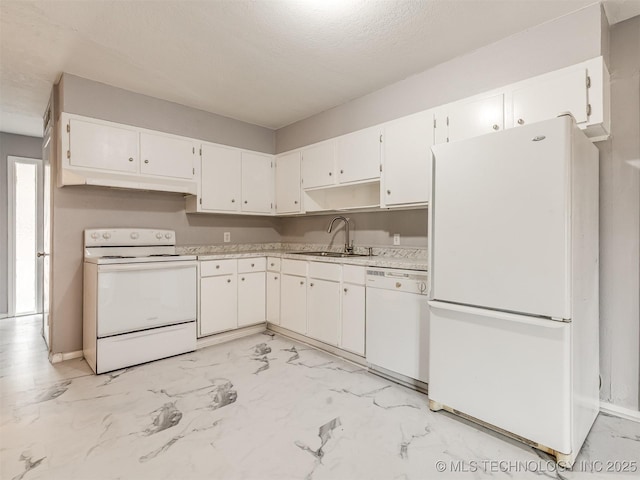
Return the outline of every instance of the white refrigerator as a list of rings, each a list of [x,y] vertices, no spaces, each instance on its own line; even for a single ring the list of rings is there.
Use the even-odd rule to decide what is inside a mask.
[[[567,115],[551,120],[433,147],[432,197],[429,211],[430,299],[430,343],[429,396],[431,410],[444,409],[473,420],[556,456],[558,462],[571,467],[599,411],[598,265],[598,150]]]

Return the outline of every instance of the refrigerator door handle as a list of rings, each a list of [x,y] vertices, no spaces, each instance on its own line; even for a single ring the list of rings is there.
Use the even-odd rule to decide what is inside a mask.
[[[563,322],[549,319],[511,313],[500,311],[462,305],[454,304],[432,300],[428,302],[429,307],[480,316],[488,317],[525,324],[554,329],[562,328],[567,324]]]

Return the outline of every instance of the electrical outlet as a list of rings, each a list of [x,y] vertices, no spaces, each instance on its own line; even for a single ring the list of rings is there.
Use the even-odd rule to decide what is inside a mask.
[[[231,236],[230,232],[224,232],[224,242],[227,243],[231,241]]]
[[[393,245],[397,246],[400,245],[400,234],[394,234],[393,237]]]

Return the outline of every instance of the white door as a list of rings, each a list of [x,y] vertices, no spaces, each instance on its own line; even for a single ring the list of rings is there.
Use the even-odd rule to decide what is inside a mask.
[[[201,197],[203,210],[228,211],[240,211],[241,193],[241,151],[229,148],[207,144],[202,144],[201,174]]]
[[[429,199],[431,182],[430,165],[431,147],[433,143],[433,111],[426,111],[391,122],[384,127],[383,150],[384,154],[383,183],[383,197],[385,205],[397,205],[419,203],[426,203]]]
[[[2,316],[15,316],[35,314],[42,312],[43,280],[43,269],[45,258],[43,248],[44,235],[43,230],[44,219],[43,204],[43,171],[42,160],[20,157],[8,156],[7,171],[8,210],[6,235],[8,240],[7,285],[6,292],[7,310]]]
[[[160,263],[98,265],[97,336],[102,337],[176,323],[196,320],[197,300],[197,274],[195,262],[158,262]]]
[[[343,183],[370,180],[372,180],[380,177],[380,148],[381,132],[378,127],[373,127],[342,136],[336,139],[336,168],[339,183]]]
[[[458,142],[434,146],[434,199],[431,208],[432,231],[430,237],[432,289],[432,299],[496,309],[567,319],[571,318],[568,301],[569,229],[569,147],[571,123],[570,118],[564,117],[545,122]],[[540,141],[532,141],[537,137],[544,138]]]
[[[236,274],[231,274],[202,278],[200,281],[200,317],[199,336],[205,336],[237,328],[237,311],[238,303]]]
[[[295,152],[278,157],[276,161],[276,196],[275,200],[277,213],[293,213],[300,212],[301,208],[300,199],[301,198],[300,191],[301,172],[300,161],[300,152]]]
[[[138,159],[139,151],[139,133],[134,130],[75,119],[69,119],[69,162],[73,166],[132,173],[137,173],[139,165]]]
[[[242,184],[241,188],[242,196],[242,204],[241,208],[243,212],[262,213],[270,213],[273,205],[273,157],[269,155],[264,155],[247,152],[242,152]]]
[[[269,323],[280,324],[280,297],[281,293],[280,284],[280,273],[271,272],[267,272],[267,283],[266,287],[267,293],[267,297],[266,301],[267,305],[267,320]]]
[[[513,117],[515,126],[527,125],[533,123],[554,118],[566,112],[570,112],[575,118],[578,124],[588,121],[587,108],[588,100],[587,77],[587,71],[583,68],[561,74],[555,77],[520,89],[513,92]]]
[[[453,142],[485,134],[503,130],[504,128],[504,97],[502,93],[494,96],[460,104],[455,104],[449,109],[448,116],[448,141]]]
[[[429,399],[520,436],[567,454],[571,452],[571,354],[571,324],[525,316],[434,302],[430,302],[430,350]],[[582,398],[576,401],[585,408],[590,399]]]
[[[341,337],[340,346],[344,349],[362,356],[365,356],[365,287],[361,285],[347,284],[343,284],[342,291],[342,308]]]
[[[306,148],[302,150],[302,182],[303,188],[311,188],[331,185],[336,182],[335,169],[335,140],[331,140]]]
[[[302,334],[306,334],[307,328],[307,309],[306,278],[292,275],[284,274],[281,278],[281,298],[285,300],[281,302],[281,321],[280,326]]]
[[[158,134],[140,133],[140,143],[141,159],[140,170],[142,174],[185,179],[193,179],[196,154],[196,146],[194,142],[189,140]]]
[[[265,272],[257,272],[253,273],[238,273],[238,327],[241,327],[265,322],[266,318],[266,295]]]
[[[309,282],[307,298],[307,333],[311,337],[326,343],[337,346],[340,314],[340,283],[331,281],[310,278]]]

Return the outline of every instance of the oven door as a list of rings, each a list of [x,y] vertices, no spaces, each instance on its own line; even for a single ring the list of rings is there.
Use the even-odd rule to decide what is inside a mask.
[[[197,270],[195,261],[178,261],[174,262],[138,263],[100,265],[98,269],[97,334],[99,338],[119,334],[196,320]]]

